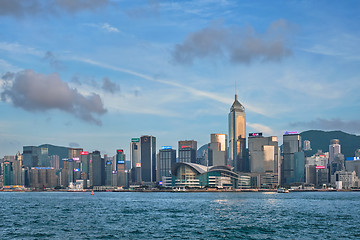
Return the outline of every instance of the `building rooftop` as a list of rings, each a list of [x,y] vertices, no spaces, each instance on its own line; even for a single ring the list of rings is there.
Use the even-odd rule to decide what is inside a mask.
[[[246,112],[245,111],[245,109],[243,105],[239,102],[237,98],[237,94],[235,94],[235,100],[231,107],[231,112],[236,111]]]

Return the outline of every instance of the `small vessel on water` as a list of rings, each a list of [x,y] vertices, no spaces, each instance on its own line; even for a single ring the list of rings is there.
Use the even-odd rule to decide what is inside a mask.
[[[289,193],[289,190],[284,188],[278,188],[277,191],[277,193]]]

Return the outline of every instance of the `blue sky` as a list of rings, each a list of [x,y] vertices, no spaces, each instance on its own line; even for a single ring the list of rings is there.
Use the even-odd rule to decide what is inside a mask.
[[[356,1],[267,1],[241,1],[221,0],[186,1],[62,0],[40,1],[1,0],[0,5],[0,115],[0,156],[13,155],[25,145],[39,145],[45,143],[64,146],[79,146],[89,151],[100,150],[102,154],[114,155],[117,148],[123,148],[128,156],[130,138],[148,134],[157,137],[157,149],[164,145],[171,145],[176,148],[178,140],[197,139],[199,147],[208,142],[211,133],[228,133],[228,113],[234,98],[234,86],[236,81],[239,101],[246,107],[247,121],[247,132],[262,132],[266,135],[280,136],[287,130],[301,131],[310,129],[339,130],[360,135],[360,80],[360,3]]]

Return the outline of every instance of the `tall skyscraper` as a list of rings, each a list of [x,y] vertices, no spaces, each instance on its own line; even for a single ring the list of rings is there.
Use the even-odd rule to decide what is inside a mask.
[[[117,186],[127,186],[126,166],[125,161],[125,155],[123,149],[118,149],[117,151],[116,158],[116,162],[117,180]]]
[[[208,150],[208,166],[214,166],[227,165],[227,138],[226,134],[211,134],[210,139],[210,141]]]
[[[105,186],[112,186],[112,162],[108,160],[106,160],[105,167],[105,176],[106,174]]]
[[[178,161],[181,162],[196,163],[197,143],[197,141],[191,140],[185,140],[183,141],[179,141],[178,144]]]
[[[89,178],[90,160],[90,156],[88,151],[83,151],[81,152],[80,153],[80,157],[81,167],[80,172],[81,170],[81,179],[85,181],[86,182]]]
[[[4,161],[3,164],[3,184],[4,186],[8,186],[13,185],[13,163],[9,161]]]
[[[234,167],[234,170],[238,172],[246,172],[248,167],[246,161],[246,115],[244,106],[237,100],[237,96],[235,93],[235,100],[230,110],[229,117],[229,162],[232,167]]]
[[[63,169],[62,167],[61,174],[60,185],[62,185],[64,187],[68,187],[69,185],[69,160],[68,158],[64,158],[63,160],[62,158],[62,163]]]
[[[340,141],[337,139],[333,139],[330,141],[329,150],[329,162],[330,164],[333,163],[336,155],[341,153],[341,148]]]
[[[171,146],[163,146],[162,149],[159,150],[159,152],[157,160],[157,172],[156,170],[157,176],[157,182],[162,181],[163,177],[170,177],[171,175],[171,169],[174,163],[175,165],[176,161],[176,150],[171,148]]]
[[[90,185],[93,186],[100,186],[104,185],[105,175],[105,166],[104,159],[102,159],[99,151],[95,151],[90,154]]]
[[[23,167],[22,155],[18,152],[15,157],[13,168],[14,172],[13,184],[16,185],[25,185],[23,174],[23,170],[22,165]]]
[[[141,169],[141,177],[142,183],[154,183],[156,180],[156,138],[152,136],[143,136],[140,138],[141,148],[140,146],[141,155],[140,153]]]
[[[130,148],[130,155],[131,175],[131,182],[134,184],[140,184],[142,180],[141,179],[141,169],[140,152],[141,154],[140,147],[140,139],[138,138],[133,138],[131,139]]]
[[[283,159],[281,171],[281,185],[289,185],[296,182],[305,182],[305,159],[304,152],[302,152],[301,143],[301,136],[296,132],[286,132],[283,136]]]

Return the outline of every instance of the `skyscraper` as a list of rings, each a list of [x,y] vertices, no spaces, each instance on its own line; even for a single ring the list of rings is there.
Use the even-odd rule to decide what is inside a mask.
[[[116,158],[116,162],[117,180],[117,186],[127,186],[126,175],[126,167],[125,160],[126,158],[123,149],[118,149],[117,151]]]
[[[105,186],[111,186],[112,184],[112,162],[108,160],[106,160],[105,167],[105,176],[106,174]]]
[[[141,169],[141,179],[143,183],[154,183],[156,180],[156,138],[152,136],[143,136],[140,138],[141,148],[140,146],[141,155],[140,153]]]
[[[229,115],[229,164],[233,167],[235,171],[242,172],[247,171],[246,156],[246,115],[244,106],[237,100],[237,96],[235,93],[235,100],[231,107]]]
[[[227,138],[226,134],[211,134],[209,146],[208,151],[208,166],[216,166],[227,165]]]
[[[259,136],[249,136],[252,134],[249,134],[248,142],[249,146],[249,158],[250,172],[263,173],[278,173],[278,142],[276,136],[267,137]]]
[[[197,144],[197,141],[191,140],[185,140],[183,141],[179,141],[178,144],[178,161],[181,162],[196,163]]]
[[[283,160],[281,170],[281,184],[285,185],[289,185],[296,182],[305,182],[305,178],[304,174],[305,168],[305,158],[304,153],[301,148],[301,136],[296,132],[286,132],[283,136]]]
[[[13,184],[16,185],[25,185],[24,179],[23,176],[23,170],[22,166],[23,166],[22,156],[19,151],[15,157],[13,168],[14,172]]]
[[[104,159],[102,159],[99,151],[93,151],[90,155],[90,185],[93,186],[100,186],[104,185],[105,175],[105,168]]]
[[[130,148],[130,155],[131,175],[131,182],[133,183],[140,184],[142,180],[141,179],[141,170],[140,151],[140,139],[138,138],[133,138],[131,139]]]
[[[330,141],[329,150],[329,161],[330,171],[330,175],[334,174],[336,171],[340,171],[344,170],[344,157],[341,153],[341,148],[340,141],[337,139],[333,139]]]
[[[171,175],[171,170],[172,166],[176,163],[176,151],[174,148],[173,150],[171,146],[163,146],[159,151],[157,162],[157,182],[162,181],[163,177],[170,177]]]
[[[4,161],[3,166],[3,184],[4,186],[8,186],[13,185],[13,163],[8,161]]]
[[[336,155],[341,153],[341,148],[340,141],[337,139],[333,139],[330,141],[329,150],[329,162],[330,164],[334,162],[334,159]]]

